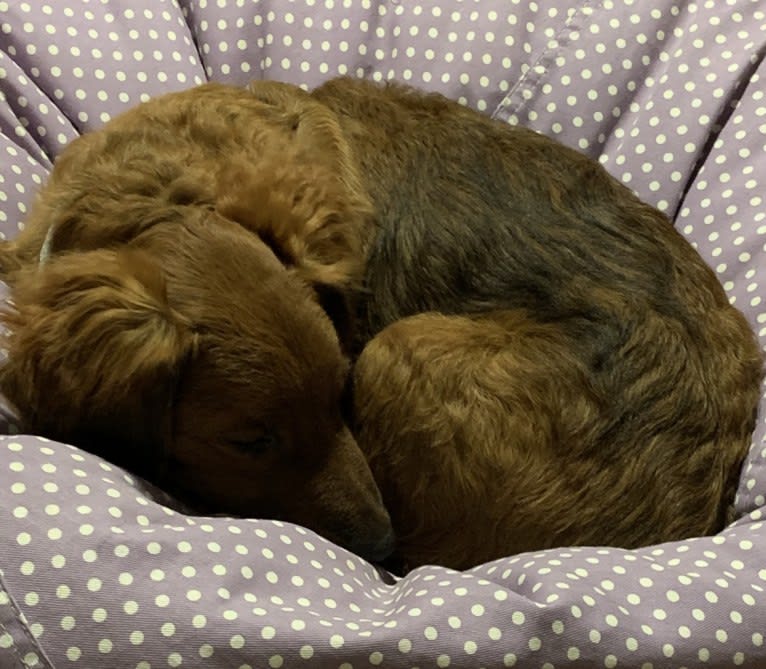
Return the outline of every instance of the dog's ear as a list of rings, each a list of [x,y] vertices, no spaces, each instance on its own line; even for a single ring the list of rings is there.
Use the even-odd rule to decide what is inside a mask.
[[[56,256],[40,267],[21,272],[14,287],[13,305],[2,314],[7,359],[0,371],[0,388],[19,413],[23,429],[56,439],[74,442],[144,476],[149,475],[147,464],[159,464],[164,432],[170,428],[171,402],[180,368],[195,347],[195,338],[188,324],[168,306],[162,272],[146,253],[132,250],[101,251]]]

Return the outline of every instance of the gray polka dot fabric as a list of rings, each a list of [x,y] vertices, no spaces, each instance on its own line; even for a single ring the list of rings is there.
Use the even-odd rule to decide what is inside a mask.
[[[271,521],[192,517],[125,472],[69,445],[14,433],[12,415],[5,409],[0,449],[0,665],[1,669],[212,667],[243,669],[291,667],[637,667],[766,667],[766,422],[762,413],[736,498],[736,520],[720,535],[630,551],[602,548],[568,548],[509,557],[460,573],[433,565],[397,579],[301,527]],[[665,211],[715,270],[724,286],[766,345],[766,206],[763,201],[766,166],[766,106],[762,57],[766,46],[766,4],[761,0],[576,0],[420,0],[99,0],[0,0],[0,231],[12,237],[63,144],[149,96],[214,79],[243,84],[254,78],[280,78],[309,88],[336,74],[400,80],[447,95],[505,122],[525,124],[588,153],[647,200]]]

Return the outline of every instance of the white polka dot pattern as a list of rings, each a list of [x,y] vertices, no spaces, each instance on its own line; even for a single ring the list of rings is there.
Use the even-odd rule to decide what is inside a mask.
[[[703,157],[716,125],[725,122],[743,76],[749,76],[758,57],[762,5],[758,2],[655,3],[650,10],[640,7],[638,2],[605,1],[599,5],[584,4],[572,17],[565,31],[552,41],[503,102],[503,116],[553,136],[600,159],[607,168],[646,200],[673,215],[697,161]]]
[[[766,604],[766,410],[762,413],[740,484],[736,523],[720,535],[632,551],[592,548],[555,550],[503,559],[460,574],[436,567],[423,568],[396,582],[354,556],[299,527],[274,522],[192,518],[165,505],[121,471],[77,449],[27,436],[0,438],[0,666],[21,667],[239,667],[493,666],[597,667],[765,666]],[[129,3],[77,0],[0,0],[0,233],[13,236],[63,144],[146,97],[213,78],[238,83],[266,76],[310,87],[336,74],[400,79],[445,94],[509,123],[523,123],[589,153],[640,196],[665,210],[715,270],[729,294],[766,342],[766,310],[763,300],[766,229],[761,177],[766,171],[764,71],[759,57],[766,45],[766,11],[761,0],[701,0],[689,2],[621,0],[528,2],[521,0],[414,1],[392,0],[139,0]]]
[[[0,439],[3,485],[0,491],[3,536],[3,578],[10,594],[0,595],[0,620],[7,619],[10,606],[23,609],[26,632],[4,642],[40,654],[43,647],[54,666],[139,666],[162,660],[161,666],[200,666],[213,655],[219,666],[308,666],[329,666],[330,661],[391,666],[512,666],[543,658],[555,667],[578,659],[586,666],[603,666],[610,656],[633,667],[658,659],[658,649],[677,666],[694,665],[704,653],[713,667],[726,665],[739,652],[747,662],[762,656],[762,617],[766,576],[759,548],[766,539],[766,527],[752,518],[715,537],[633,551],[606,549],[569,549],[517,556],[461,573],[434,567],[422,568],[393,584],[367,563],[301,527],[268,521],[191,518],[155,502],[124,472],[74,448],[32,437]]]
[[[244,15],[239,2],[218,3],[211,18],[212,0],[190,0],[185,11],[201,49],[206,72],[210,78],[240,83],[262,77],[287,80],[311,88],[330,77],[342,75],[367,76],[376,80],[395,79],[445,94],[484,111],[494,112],[533,53],[543,48],[561,23],[562,10],[540,13],[530,4],[500,0],[461,3],[375,2],[368,0],[319,0],[287,5],[278,1],[260,0],[252,15]]]
[[[47,111],[34,104],[29,110],[37,118],[42,117],[43,126],[50,132],[56,122],[84,131],[101,124],[115,114],[155,94],[186,88],[204,81],[198,54],[188,27],[174,0],[131,3],[89,2],[78,0],[71,2],[30,2],[0,1],[0,30],[4,52],[21,68],[47,98]],[[0,73],[12,86],[26,83],[12,75]],[[23,126],[31,125],[31,118],[22,112],[18,115]],[[7,94],[10,104],[25,107],[18,98]],[[71,132],[63,140],[72,139]],[[35,128],[27,128],[35,135]]]

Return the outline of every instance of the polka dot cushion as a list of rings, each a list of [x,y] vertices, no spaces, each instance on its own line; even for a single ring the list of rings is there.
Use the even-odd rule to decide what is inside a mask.
[[[602,548],[561,549],[510,557],[460,573],[437,567],[423,567],[398,580],[301,527],[269,521],[190,517],[170,507],[163,495],[88,453],[29,435],[0,437],[0,668],[314,667],[635,667],[766,666],[766,442],[763,410],[737,496],[737,520],[719,535],[630,551]],[[311,87],[335,74],[399,79],[447,95],[506,122],[525,124],[586,152],[669,216],[715,269],[728,292],[766,344],[764,176],[766,172],[766,106],[762,57],[766,42],[766,8],[762,0],[598,0],[441,0],[133,0],[0,0],[0,231],[13,236],[63,144],[149,96],[213,79],[239,83],[266,76]]]

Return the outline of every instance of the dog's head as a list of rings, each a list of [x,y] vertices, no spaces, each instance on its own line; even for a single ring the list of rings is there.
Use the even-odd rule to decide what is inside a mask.
[[[42,268],[19,275],[14,295],[15,308],[6,316],[8,359],[0,375],[3,390],[18,409],[24,429],[84,446],[157,483],[203,512],[280,518],[305,525],[369,558],[382,558],[391,546],[390,522],[366,461],[343,420],[342,407],[349,367],[334,326],[313,286],[285,267],[264,242],[224,219],[167,228],[135,247],[66,254],[55,257]]]
[[[392,548],[391,524],[368,466],[343,419],[342,408],[349,366],[337,328],[347,320],[344,296],[360,275],[362,219],[370,213],[363,195],[347,193],[346,185],[310,166],[284,160],[283,156],[251,164],[233,155],[209,174],[179,174],[175,186],[164,185],[159,194],[150,181],[115,205],[109,192],[99,204],[92,194],[76,199],[79,213],[65,212],[51,242],[55,253],[42,266],[23,269],[14,279],[13,308],[6,314],[8,359],[0,373],[0,386],[19,412],[24,429],[85,447],[152,480],[203,512],[279,518],[305,525],[371,559],[382,559]],[[113,245],[103,244],[103,230],[122,230],[129,224],[131,234],[115,235]]]

